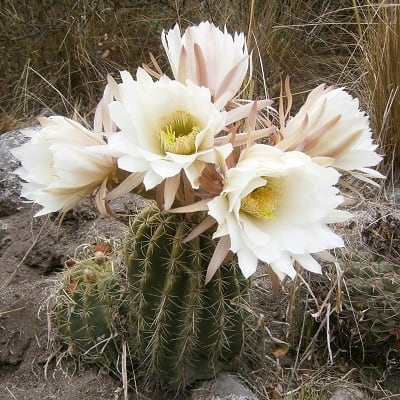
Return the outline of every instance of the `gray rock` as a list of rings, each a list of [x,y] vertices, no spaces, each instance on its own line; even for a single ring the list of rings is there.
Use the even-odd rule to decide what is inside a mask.
[[[20,188],[21,190],[20,178],[12,172],[19,166],[19,161],[14,158],[10,152],[11,149],[21,145],[29,139],[24,135],[23,130],[16,130],[0,135],[0,217],[3,217],[11,215],[17,212],[21,209]]]
[[[351,386],[342,386],[344,387],[339,387],[335,388],[329,400],[368,400],[368,398],[363,392],[356,388]]]
[[[390,196],[390,200],[391,200],[396,204],[400,204],[400,183],[396,183],[393,188],[393,191]]]
[[[257,400],[258,398],[234,375],[226,373],[221,373],[212,381],[205,381],[201,383],[199,387],[193,390],[191,396],[191,400]]]

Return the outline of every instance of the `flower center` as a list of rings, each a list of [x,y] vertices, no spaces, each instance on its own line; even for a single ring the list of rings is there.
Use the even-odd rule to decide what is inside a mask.
[[[197,134],[201,131],[199,124],[193,116],[187,112],[179,110],[163,119],[161,126],[162,126],[159,132],[159,137],[161,148],[164,152],[168,152],[185,155],[192,154],[196,151],[195,141]]]
[[[250,193],[241,200],[241,210],[250,214],[258,218],[265,219],[276,219],[276,211],[278,207],[279,199],[281,198],[282,194],[278,187],[278,186],[274,179],[269,178],[267,184],[261,187],[257,188]]]

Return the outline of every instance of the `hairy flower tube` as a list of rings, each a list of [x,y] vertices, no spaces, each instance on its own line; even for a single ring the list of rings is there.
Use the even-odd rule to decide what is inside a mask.
[[[21,196],[44,207],[35,215],[37,216],[59,211],[64,213],[72,208],[82,199],[91,194],[100,187],[105,185],[108,179],[115,172],[116,164],[113,158],[93,151],[97,147],[106,145],[101,136],[88,130],[78,123],[63,117],[56,116],[47,118],[41,118],[40,122],[42,126],[40,130],[31,129],[24,132],[31,137],[29,141],[21,146],[12,149],[12,153],[22,164],[15,172],[25,181],[22,185]]]
[[[178,25],[169,31],[162,34],[162,42],[167,55],[175,78],[184,84],[188,79],[200,86],[204,86],[210,89],[214,100],[223,99],[225,103],[234,97],[240,89],[248,70],[249,64],[249,58],[244,33],[230,35],[225,27],[224,32],[211,23],[207,21],[195,26],[188,27],[182,35]]]
[[[338,195],[338,190],[334,185],[338,182],[339,174],[334,168],[320,166],[307,155],[299,151],[284,152],[274,147],[260,144],[256,144],[243,150],[236,166],[227,170],[221,194],[208,202],[208,213],[217,221],[218,226],[214,236],[224,243],[218,250],[221,254],[217,258],[221,260],[229,250],[237,254],[239,265],[246,278],[255,272],[259,260],[267,262],[280,279],[287,275],[293,278],[296,272],[293,265],[295,260],[306,269],[315,272],[321,272],[320,265],[311,254],[343,246],[343,240],[328,227],[327,223],[343,221],[348,213],[335,209],[342,203],[342,197]],[[219,266],[210,264],[208,281]]]

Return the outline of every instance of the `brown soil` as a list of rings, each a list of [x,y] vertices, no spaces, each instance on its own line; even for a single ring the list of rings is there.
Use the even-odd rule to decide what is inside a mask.
[[[71,365],[56,366],[54,359],[45,367],[49,357],[48,340],[48,327],[46,302],[55,286],[57,271],[61,270],[65,261],[74,254],[76,248],[90,239],[90,235],[99,235],[110,237],[121,234],[126,226],[119,222],[96,217],[90,206],[80,207],[76,212],[68,214],[57,233],[58,223],[45,217],[33,218],[34,213],[29,205],[23,207],[19,212],[1,219],[2,225],[0,240],[0,400],[25,399],[66,399],[109,400],[122,398],[122,384],[93,368],[83,365]],[[75,374],[71,374],[74,367],[78,368]],[[69,367],[69,372],[64,370]]]

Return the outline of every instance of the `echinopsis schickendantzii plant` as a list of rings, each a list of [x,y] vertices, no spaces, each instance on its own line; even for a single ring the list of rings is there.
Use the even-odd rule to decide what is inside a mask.
[[[110,77],[95,113],[93,129],[86,129],[76,122],[59,116],[41,119],[42,130],[29,132],[30,141],[12,151],[22,166],[16,171],[24,181],[22,196],[43,207],[36,215],[58,211],[64,214],[86,196],[93,195],[101,215],[113,217],[112,200],[130,193],[141,194],[158,205],[134,216],[126,242],[123,270],[127,275],[121,289],[103,284],[97,277],[107,273],[101,264],[75,268],[76,277],[62,281],[68,295],[55,305],[56,326],[66,344],[95,359],[120,350],[118,346],[102,348],[98,345],[106,337],[122,337],[132,356],[132,368],[142,370],[174,388],[182,388],[198,379],[211,377],[222,368],[227,368],[242,354],[248,323],[251,317],[248,293],[248,279],[256,270],[260,261],[270,266],[271,278],[275,281],[296,275],[295,263],[312,272],[321,273],[319,258],[335,260],[328,250],[345,245],[343,241],[328,225],[346,220],[349,214],[339,208],[344,199],[337,185],[339,178],[354,177],[376,185],[372,178],[383,178],[374,168],[382,158],[376,153],[367,117],[359,108],[358,101],[342,88],[328,88],[322,85],[313,90],[298,113],[292,116],[290,107],[284,108],[283,97],[277,111],[269,99],[254,100],[245,96],[247,84],[251,83],[251,57],[243,33],[232,35],[207,21],[181,32],[178,26],[162,34],[162,43],[173,71],[173,78],[167,76],[156,63],[138,69],[135,77],[122,70],[120,84]],[[113,324],[120,310],[115,301],[124,303],[126,318],[118,325]],[[86,328],[98,325],[102,328],[93,334]],[[87,314],[87,320],[77,318],[78,313]],[[120,290],[125,294],[123,299],[118,297]]]
[[[184,239],[195,225],[195,221],[187,221],[182,216],[161,212],[154,206],[145,209],[135,218],[130,228],[125,251],[127,274],[129,286],[129,315],[127,335],[131,354],[137,365],[151,376],[157,375],[163,382],[176,389],[182,388],[198,379],[212,378],[221,369],[228,369],[242,356],[246,337],[249,341],[251,334],[251,314],[249,310],[249,281],[244,278],[234,259],[227,262],[217,272],[208,285],[204,285],[206,270],[216,245],[208,231],[185,243]]]

